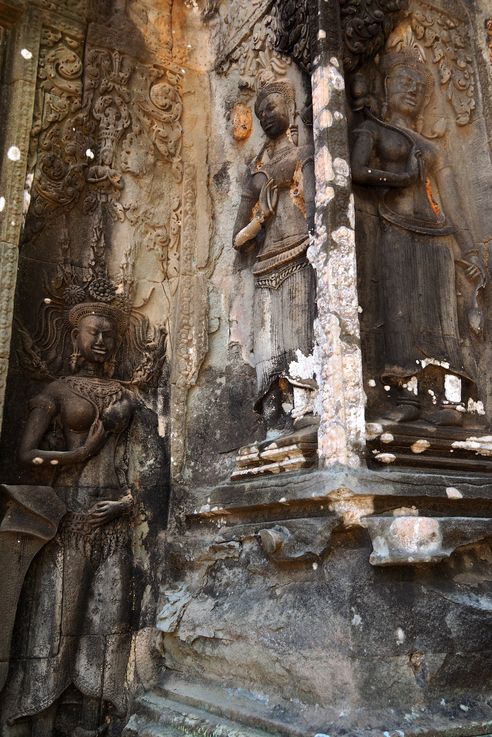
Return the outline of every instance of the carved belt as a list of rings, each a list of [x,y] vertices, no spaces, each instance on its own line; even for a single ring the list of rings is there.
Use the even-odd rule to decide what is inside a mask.
[[[103,560],[113,553],[127,546],[130,536],[130,530],[133,522],[132,515],[125,513],[121,516],[99,527],[93,527],[90,522],[90,516],[82,513],[68,512],[64,517],[61,523],[57,537],[58,541],[63,547],[80,550],[95,567]]]
[[[294,261],[291,261],[281,268],[271,272],[262,276],[255,276],[255,285],[259,288],[264,288],[276,290],[282,285],[285,280],[293,274],[307,267],[308,266],[308,262],[304,254],[303,257]]]
[[[278,289],[285,280],[294,273],[306,267],[308,264],[306,252],[309,242],[306,237],[303,241],[283,252],[258,260],[254,266],[253,271],[256,286],[261,288]]]

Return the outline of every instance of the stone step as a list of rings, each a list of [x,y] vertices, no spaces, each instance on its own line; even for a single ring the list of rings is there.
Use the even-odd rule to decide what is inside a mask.
[[[176,701],[156,692],[149,692],[136,700],[133,709],[134,713],[122,733],[122,737],[269,737],[273,735],[260,729],[248,727],[221,716],[190,705],[191,704]]]

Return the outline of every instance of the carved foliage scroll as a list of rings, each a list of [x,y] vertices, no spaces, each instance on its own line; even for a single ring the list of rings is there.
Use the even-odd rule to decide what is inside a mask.
[[[386,39],[396,23],[399,13],[408,5],[408,0],[341,0],[340,6],[343,32],[344,50],[344,70],[353,70],[362,62],[373,57],[383,49]]]
[[[408,0],[341,0],[340,7],[343,47],[343,63],[346,71],[353,71],[364,61],[373,57],[384,48],[385,41],[397,21],[400,11],[407,7]],[[312,60],[316,35],[316,22],[317,14],[314,9],[317,5],[306,0],[282,2],[278,0],[275,6],[276,30],[276,47],[281,53],[289,55],[306,73],[311,73]]]
[[[39,75],[40,89],[32,138],[32,151],[38,152],[33,186],[28,238],[42,229],[47,216],[74,206],[84,190],[84,211],[88,213],[95,210],[100,202],[105,202],[114,220],[125,220],[125,210],[120,201],[124,185],[120,150],[125,137],[144,133],[153,145],[156,157],[170,162],[175,179],[181,181],[181,110],[180,74],[172,65],[168,68],[144,67],[118,51],[99,48],[88,49],[83,60],[82,41],[56,29],[44,28]]]
[[[244,97],[248,98],[254,95],[259,74],[266,71],[272,73],[276,77],[285,75],[291,60],[275,47],[277,23],[274,13],[270,12],[272,1],[257,0],[245,9],[243,4],[235,3],[231,4],[226,15],[221,20],[222,30],[221,34],[222,44],[219,51],[216,69],[222,74],[227,72],[232,66],[237,65],[239,72],[239,85]]]

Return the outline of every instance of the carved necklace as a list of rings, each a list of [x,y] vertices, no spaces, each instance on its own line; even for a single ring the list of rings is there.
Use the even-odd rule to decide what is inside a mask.
[[[120,400],[124,392],[124,389],[119,382],[115,380],[76,376],[64,377],[63,380],[75,394],[79,395],[97,408],[99,414]]]

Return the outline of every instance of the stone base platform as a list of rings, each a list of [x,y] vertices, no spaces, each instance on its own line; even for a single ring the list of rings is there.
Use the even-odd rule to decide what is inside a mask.
[[[236,689],[216,688],[178,680],[174,677],[164,683],[135,701],[133,714],[123,732],[122,737],[195,737],[206,735],[213,737],[329,737],[446,737],[492,737],[492,708],[486,702],[473,702],[468,699],[461,701],[431,704],[410,713],[398,714],[391,708],[380,714],[361,710],[335,713],[329,707],[309,706],[300,703],[272,703],[260,694]]]
[[[271,440],[265,441],[240,448],[236,460],[236,467],[231,477],[231,481],[237,481],[249,478],[255,478],[296,471],[315,466],[317,458],[317,425],[309,425],[299,430]]]

